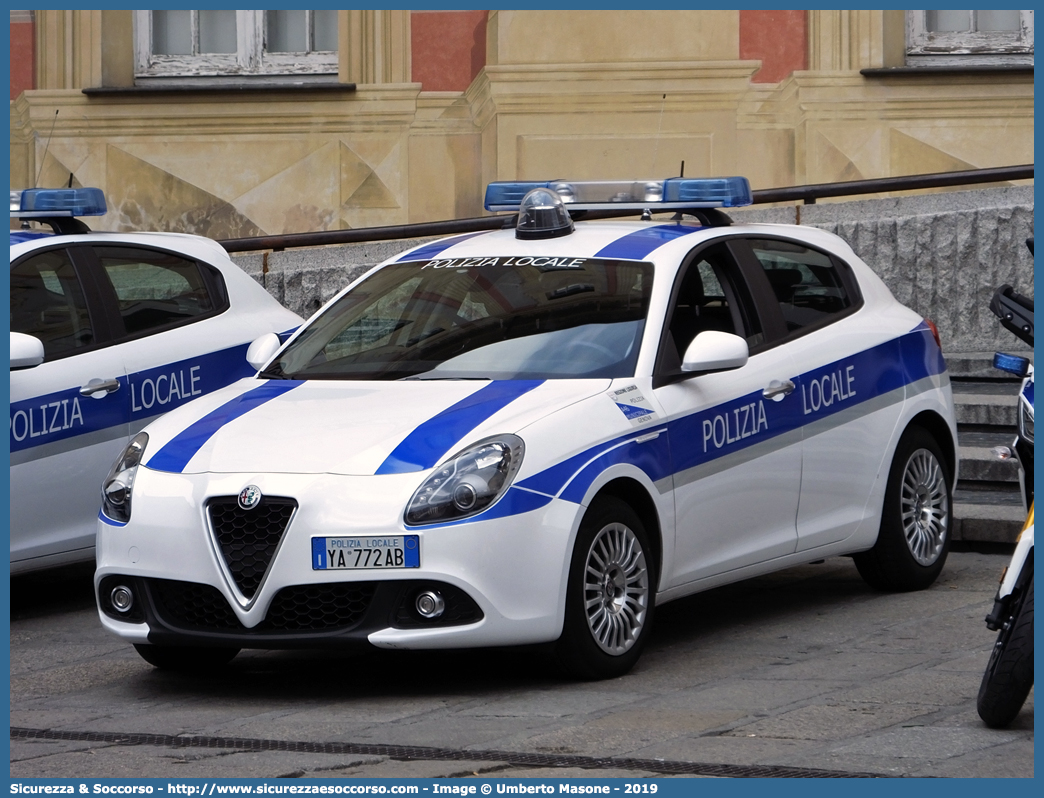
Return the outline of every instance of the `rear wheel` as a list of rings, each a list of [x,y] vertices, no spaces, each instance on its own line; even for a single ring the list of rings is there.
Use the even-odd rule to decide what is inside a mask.
[[[572,556],[567,591],[564,628],[556,649],[560,661],[569,674],[579,678],[594,679],[612,678],[627,673],[638,660],[647,640],[652,620],[655,583],[648,537],[643,523],[629,505],[614,497],[604,497],[593,502],[582,522]]]
[[[913,425],[906,430],[899,442],[890,469],[883,506],[881,524],[877,541],[871,550],[854,555],[854,560],[860,574],[867,583],[876,589],[890,591],[907,591],[925,589],[934,582],[943,568],[949,549],[952,518],[951,477],[939,445],[927,431]]]
[[[239,648],[211,647],[161,646],[146,644],[135,644],[135,649],[146,662],[160,669],[190,672],[198,672],[221,667],[231,661],[239,652]]]
[[[992,728],[1005,727],[1016,718],[1033,684],[1033,581],[1031,577],[1022,596],[1014,602],[1011,613],[1001,629],[982,680],[977,701],[978,712],[983,721]]]

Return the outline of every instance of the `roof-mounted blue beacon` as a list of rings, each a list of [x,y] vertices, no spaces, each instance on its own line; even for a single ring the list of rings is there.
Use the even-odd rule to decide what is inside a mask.
[[[97,188],[62,188],[58,189],[39,188],[10,191],[10,217],[41,222],[50,226],[57,234],[79,234],[89,232],[89,228],[74,217],[101,216],[107,214],[107,206],[103,192]],[[23,232],[17,235],[34,237],[40,234]]]
[[[651,210],[683,210],[690,208],[738,207],[752,204],[752,195],[749,183],[744,176],[714,178],[671,178],[664,180],[613,181],[523,181],[490,183],[487,187],[484,206],[488,211],[518,211],[523,198],[534,189],[541,188],[556,193],[569,210],[618,209]]]

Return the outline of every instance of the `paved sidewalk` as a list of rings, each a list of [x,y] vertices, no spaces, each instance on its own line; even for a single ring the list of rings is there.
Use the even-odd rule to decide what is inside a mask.
[[[129,646],[102,632],[92,607],[87,576],[19,579],[12,587],[11,708],[12,776],[219,778],[248,777],[638,777],[677,775],[823,775],[822,771],[891,776],[999,777],[1033,775],[1033,692],[1011,730],[988,730],[977,717],[974,699],[994,636],[984,623],[1006,554],[952,553],[940,581],[926,592],[893,595],[876,593],[864,586],[850,560],[838,557],[661,606],[650,646],[634,672],[617,680],[587,683],[565,681],[542,650],[391,653],[244,652],[225,672],[206,678],[163,673],[146,666]]]

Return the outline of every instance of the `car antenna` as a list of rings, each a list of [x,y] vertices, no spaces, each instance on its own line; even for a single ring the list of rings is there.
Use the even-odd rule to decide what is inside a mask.
[[[653,155],[651,172],[655,174],[658,151],[660,143],[662,127],[662,121],[665,104],[666,94],[664,93],[661,100],[661,107],[658,120],[658,127]]]
[[[52,137],[56,121],[59,113],[59,109],[56,109],[51,128],[48,137],[44,152],[41,158],[40,166],[36,180],[33,187],[37,189],[45,161],[51,138]]]
[[[672,218],[673,221],[681,221],[684,219],[684,215],[683,211],[679,209]],[[684,170],[685,162],[683,158],[680,165],[680,171],[679,178],[684,178]]]

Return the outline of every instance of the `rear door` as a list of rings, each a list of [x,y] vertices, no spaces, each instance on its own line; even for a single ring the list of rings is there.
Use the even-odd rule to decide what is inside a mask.
[[[881,461],[901,412],[904,393],[899,344],[870,319],[855,315],[863,303],[851,268],[835,256],[795,240],[767,237],[746,239],[753,259],[771,287],[775,305],[787,329],[779,345],[793,358],[799,372],[796,395],[799,401],[802,435],[802,481],[797,523],[799,552],[844,540],[854,533],[866,515],[870,491],[886,465]]]
[[[101,243],[89,247],[93,271],[112,318],[113,333],[128,380],[130,431],[132,435],[155,418],[199,396],[255,373],[244,358],[249,341],[269,328],[258,319],[232,313],[221,273],[209,264],[166,250],[121,244]]]

